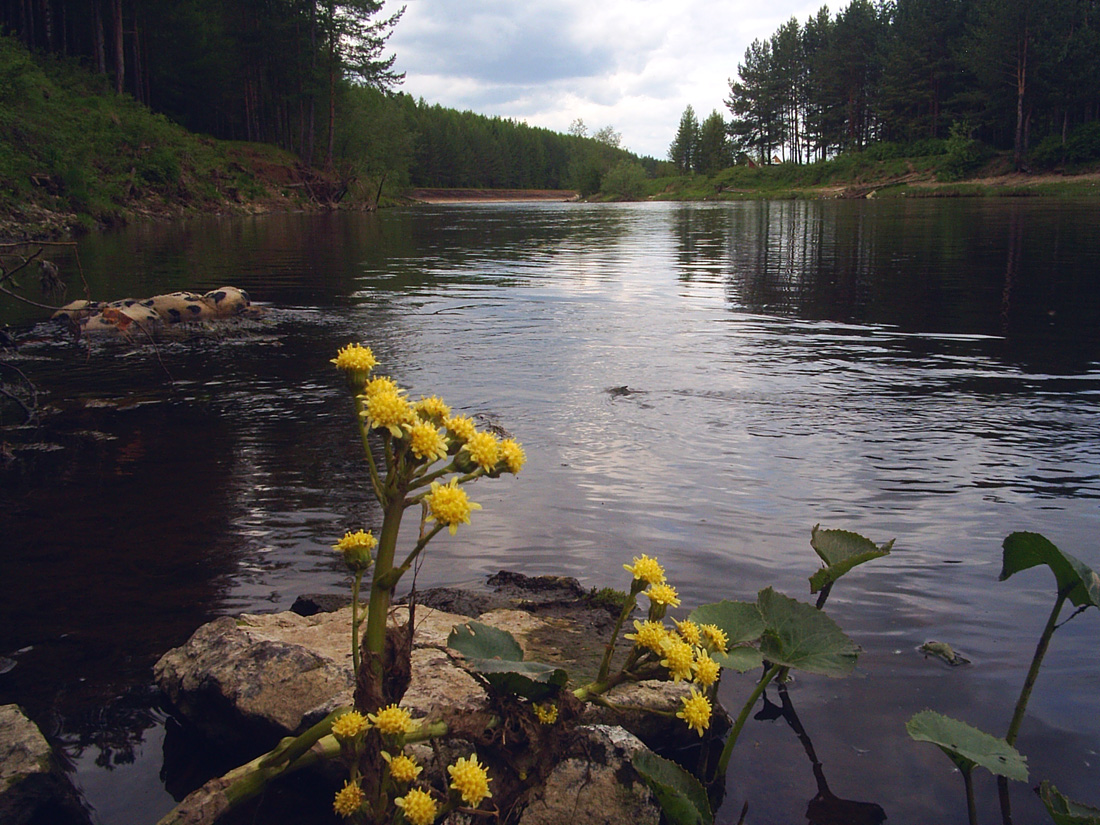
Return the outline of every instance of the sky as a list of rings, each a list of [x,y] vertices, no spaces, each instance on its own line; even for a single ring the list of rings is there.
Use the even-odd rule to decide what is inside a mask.
[[[622,135],[622,147],[640,155],[664,159],[686,106],[690,104],[701,121],[715,108],[728,120],[728,85],[752,40],[768,38],[792,16],[802,24],[824,4],[834,14],[848,3],[809,0],[386,0],[385,14],[406,5],[406,12],[389,39],[390,52],[397,55],[395,70],[407,73],[400,90],[431,104],[505,118],[565,133],[579,117],[591,133],[608,125]]]

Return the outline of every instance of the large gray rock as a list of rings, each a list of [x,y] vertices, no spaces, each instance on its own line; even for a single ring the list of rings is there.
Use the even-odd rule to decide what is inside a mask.
[[[57,768],[49,745],[35,724],[26,717],[16,705],[2,705],[0,709],[0,821],[6,825],[23,825],[34,822],[65,824],[89,823],[88,815],[80,803],[77,793],[65,775]]]
[[[593,725],[580,728],[575,745],[552,770],[544,785],[533,792],[520,816],[519,825],[651,825],[658,825],[661,810],[652,792],[632,767],[634,756],[647,749],[642,742],[621,727]]]

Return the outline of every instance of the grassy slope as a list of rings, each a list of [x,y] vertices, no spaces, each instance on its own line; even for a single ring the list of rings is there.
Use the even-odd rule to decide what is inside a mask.
[[[16,239],[56,236],[68,230],[109,225],[142,216],[174,216],[191,212],[262,211],[303,207],[308,201],[307,180],[318,181],[316,175],[303,175],[294,156],[267,145],[223,142],[192,134],[107,87],[106,79],[55,61],[37,62],[12,38],[0,37],[0,237]]]
[[[958,181],[940,181],[945,155],[874,160],[855,154],[808,165],[784,164],[752,168],[741,166],[730,168],[711,176],[700,175],[663,178],[650,182],[647,194],[650,199],[688,200],[786,199],[844,197],[961,197],[1054,195],[1071,196],[1100,196],[1100,173],[1094,168],[1073,169],[1073,173],[1029,174],[1012,173],[1008,156],[996,156],[967,179]]]

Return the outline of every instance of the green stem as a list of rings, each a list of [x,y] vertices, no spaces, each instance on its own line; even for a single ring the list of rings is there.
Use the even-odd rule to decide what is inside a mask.
[[[378,472],[369,441],[369,423],[363,418],[364,406],[360,396],[356,396],[355,401],[357,420],[366,457],[373,490],[380,503],[384,500],[384,488]]]
[[[975,797],[972,778],[972,769],[961,770],[963,777],[966,795],[968,818],[969,825],[977,825],[978,822]]]
[[[606,681],[610,668],[610,664],[621,629],[625,621],[634,610],[636,603],[636,595],[633,588],[625,601],[609,641],[606,647],[596,681],[601,682]]]
[[[351,644],[353,664],[353,673],[358,673],[360,660],[359,647],[359,627],[360,623],[359,608],[359,596],[362,578],[365,571],[357,570],[355,573],[352,588],[352,635]]]
[[[1042,662],[1057,624],[1058,616],[1071,588],[1059,591],[1056,601],[1037,644],[1036,650],[1026,677],[1004,740],[1010,745],[1014,745],[1025,714],[1027,705],[1036,682]],[[997,780],[998,794],[1003,825],[1012,825],[1011,802],[1007,777],[999,776]]]
[[[749,714],[766,687],[781,670],[781,666],[773,664],[761,678],[746,702],[733,726],[725,744],[718,763],[716,776],[722,776],[726,773],[733,748],[747,719]]]
[[[396,585],[402,575],[410,569],[415,560],[434,536],[444,529],[445,525],[438,524],[427,533],[421,536],[413,550],[409,554],[403,563],[398,567],[394,567],[386,577],[379,583],[383,586],[389,585],[390,590]]]
[[[401,496],[393,496],[385,505],[383,524],[378,545],[369,604],[367,611],[367,628],[363,640],[364,648],[372,654],[372,666],[381,667],[392,586],[388,584],[388,575],[393,567],[397,539],[405,504]],[[380,685],[383,674],[379,672],[374,674]]]
[[[1022,722],[1031,693],[1036,682],[1041,664],[1056,626],[1058,615],[1068,595],[1067,591],[1059,591],[1057,599],[1039,640],[1027,675],[1005,738],[1009,745],[1013,745]]]

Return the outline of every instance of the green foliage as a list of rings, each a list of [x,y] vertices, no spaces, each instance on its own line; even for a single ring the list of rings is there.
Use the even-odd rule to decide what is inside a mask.
[[[448,638],[447,646],[463,654],[470,669],[482,676],[492,688],[502,693],[516,695],[537,701],[555,696],[569,679],[564,669],[537,662],[524,662],[522,649],[509,632],[476,622],[469,622],[464,625],[454,627]]]
[[[950,136],[946,143],[946,159],[939,172],[940,180],[955,181],[963,179],[978,170],[993,155],[990,147],[971,136],[971,129],[968,123],[960,121],[952,125]]]
[[[726,634],[729,646],[726,653],[716,652],[711,654],[712,658],[724,667],[743,673],[761,666],[763,657],[758,649],[748,644],[757,642],[766,628],[757,603],[724,601],[699,606],[687,617],[698,625],[713,624]]]
[[[633,767],[653,791],[670,825],[709,825],[714,821],[706,791],[698,779],[675,763],[648,751],[642,751],[632,760]]]
[[[787,597],[767,587],[758,594],[758,606],[765,625],[760,644],[760,651],[764,658],[776,665],[833,677],[843,676],[851,672],[858,657],[859,649],[827,615],[812,606]]]
[[[910,737],[917,741],[927,742],[937,745],[962,772],[968,773],[975,767],[982,767],[994,774],[1018,781],[1027,781],[1028,774],[1026,760],[1018,751],[1004,740],[992,736],[965,723],[929,710],[916,713],[906,724],[906,729]]]
[[[1079,126],[1070,132],[1064,143],[1059,135],[1051,135],[1043,139],[1030,153],[1030,158],[1034,165],[1041,168],[1052,168],[1064,165],[1069,166],[1092,163],[1100,161],[1100,123],[1095,121]]]
[[[1039,795],[1049,814],[1056,825],[1100,825],[1100,809],[1082,804],[1069,799],[1062,794],[1049,781],[1045,780],[1040,783],[1039,790]]]
[[[1064,595],[1077,607],[1100,606],[1100,575],[1075,557],[1058,549],[1054,544],[1038,533],[1014,532],[1005,539],[1003,545],[1003,564],[999,579],[1003,581],[1020,571],[1044,564],[1054,572],[1059,593]]]
[[[635,162],[623,160],[610,169],[603,177],[600,183],[600,193],[606,197],[617,200],[633,201],[641,199],[645,193],[646,173],[642,166]]]
[[[811,593],[817,593],[834,582],[854,567],[865,562],[888,555],[895,541],[890,541],[880,547],[862,536],[851,532],[840,530],[821,530],[818,524],[812,530],[811,545],[826,566],[810,577]]]

